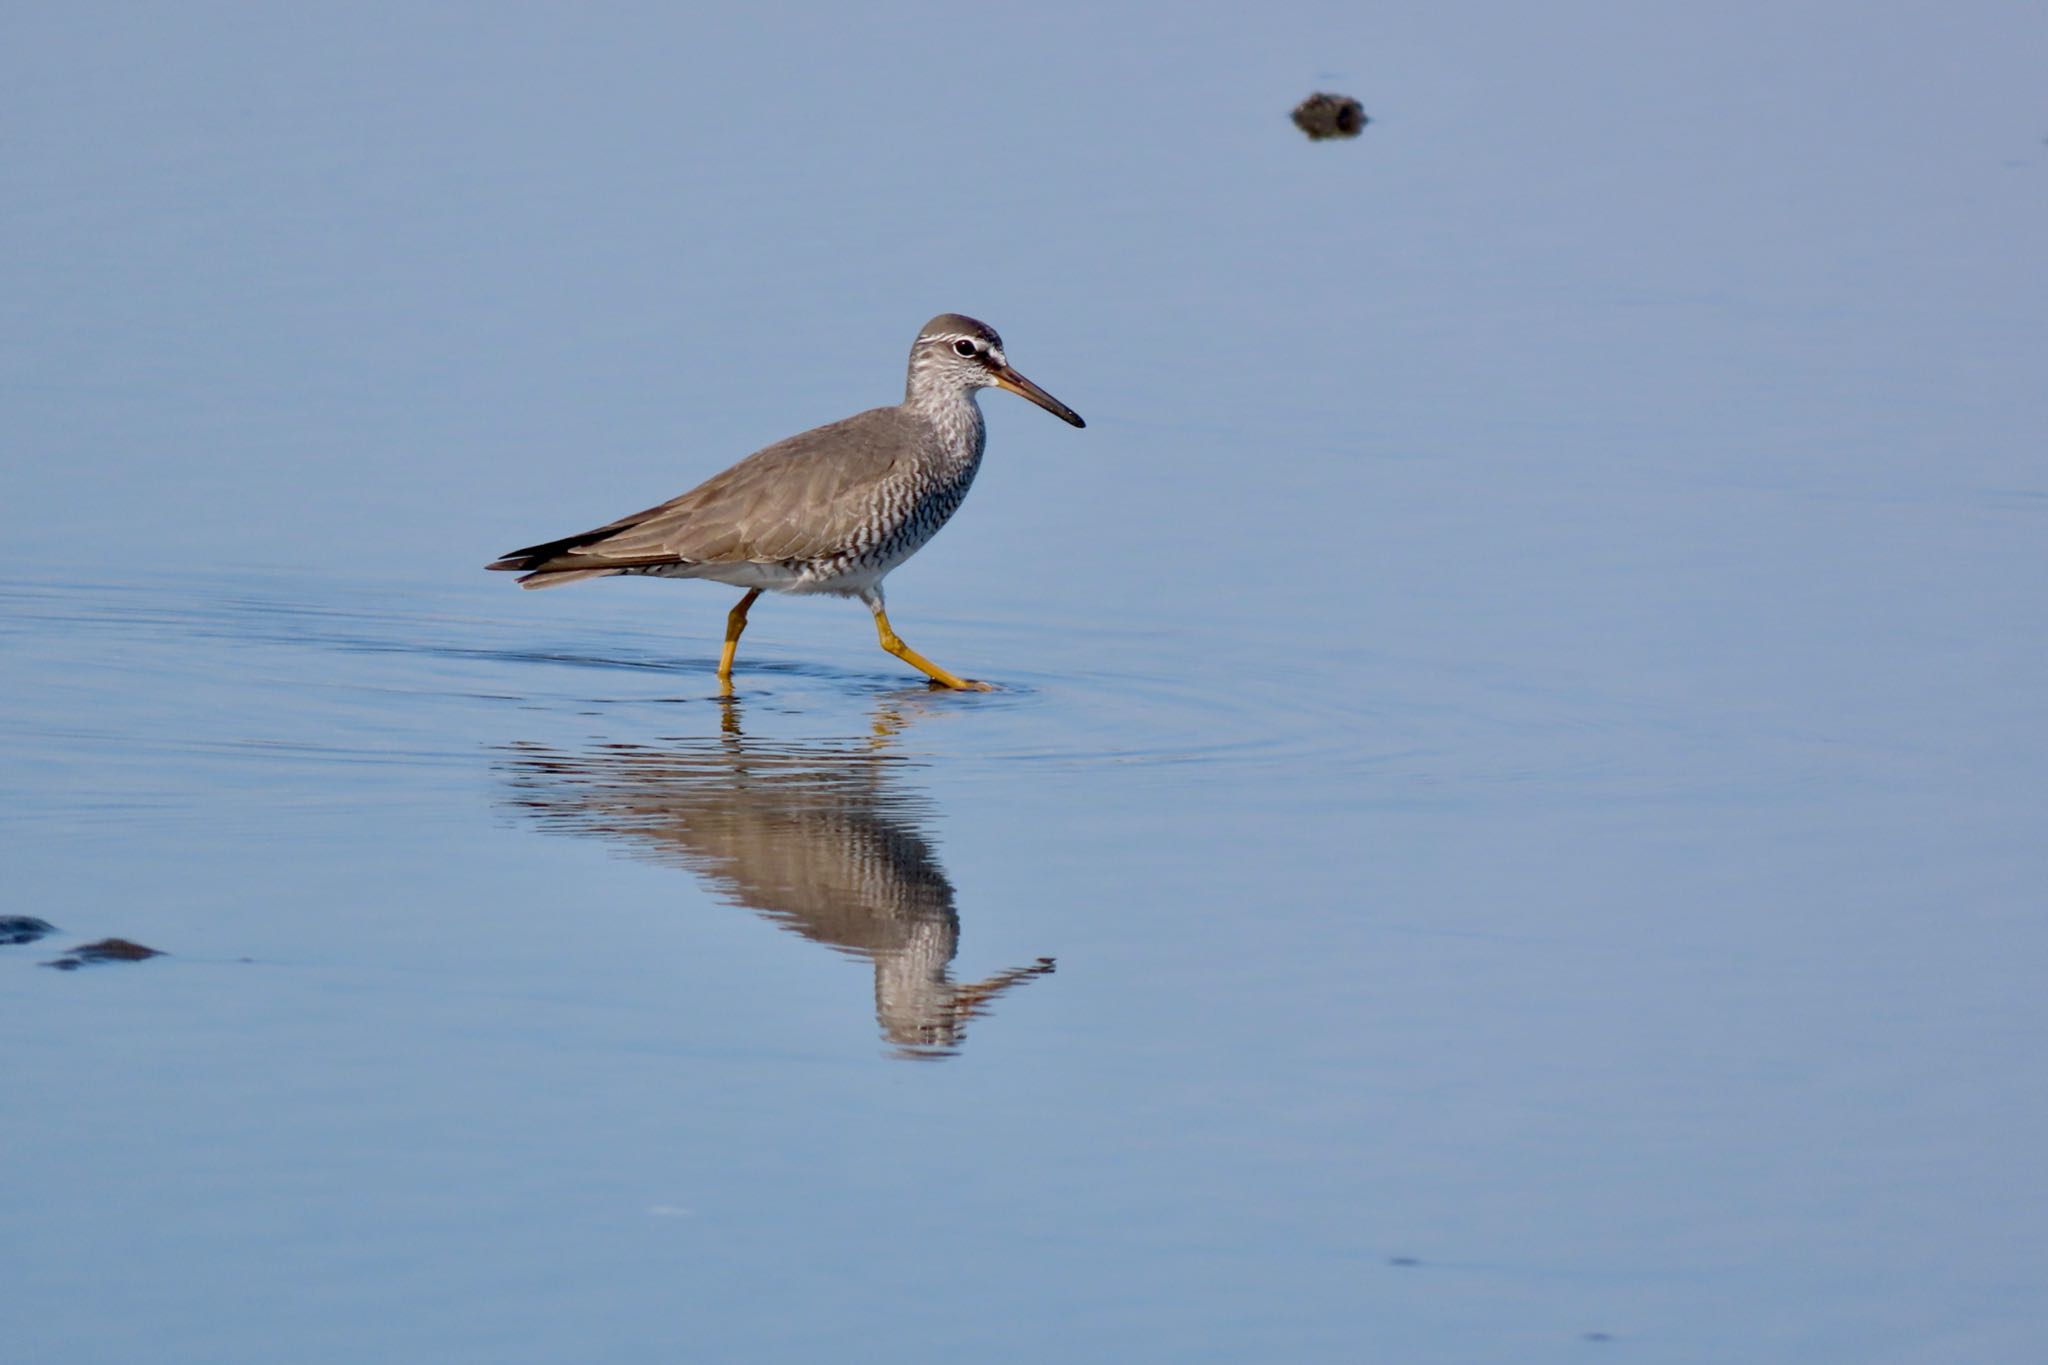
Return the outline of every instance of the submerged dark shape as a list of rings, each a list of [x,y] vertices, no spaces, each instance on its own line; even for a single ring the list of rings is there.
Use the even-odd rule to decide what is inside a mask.
[[[54,932],[55,926],[46,921],[31,916],[19,915],[0,916],[0,945],[20,945],[34,942]]]
[[[1358,100],[1349,96],[1318,91],[1301,102],[1292,112],[1292,121],[1312,140],[1356,137],[1370,121]]]
[[[640,857],[688,869],[724,900],[747,908],[794,934],[865,960],[873,967],[876,1020],[899,1057],[941,1057],[958,1051],[968,1024],[1011,987],[1055,970],[1049,956],[966,983],[951,974],[961,932],[954,888],[926,835],[930,812],[920,795],[900,784],[909,765],[886,747],[901,718],[886,707],[872,739],[779,744],[748,741],[738,733],[735,706],[722,738],[648,745],[615,743],[578,753],[535,744],[509,745],[499,766],[510,788],[503,800],[544,829],[599,836]]]
[[[74,947],[68,955],[50,961],[41,965],[69,971],[84,965],[119,961],[134,962],[165,954],[161,951],[121,938],[110,938]]]

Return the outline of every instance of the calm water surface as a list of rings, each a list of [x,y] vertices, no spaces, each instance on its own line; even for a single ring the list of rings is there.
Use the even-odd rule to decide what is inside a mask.
[[[71,6],[6,21],[9,314],[0,321],[0,839],[11,913],[58,929],[0,950],[2,1355],[35,1362],[869,1360],[952,1352],[989,1360],[1988,1361],[2048,1351],[2041,1064],[2048,594],[2042,16],[2022,7],[1641,13],[1478,5],[1264,16],[923,13],[596,17],[530,10],[112,17]],[[858,604],[770,599],[755,610],[732,700],[711,685],[727,590],[636,580],[522,595],[479,569],[494,553],[657,501],[774,437],[895,397],[916,326],[956,307],[994,322],[1018,366],[1089,418],[1084,433],[991,394],[989,464],[956,524],[890,582],[892,619],[915,648],[1002,691],[938,695],[878,649]],[[1309,146],[1285,115],[1312,88],[1356,92],[1376,119],[1357,142]],[[111,935],[170,955],[58,973],[40,963]]]

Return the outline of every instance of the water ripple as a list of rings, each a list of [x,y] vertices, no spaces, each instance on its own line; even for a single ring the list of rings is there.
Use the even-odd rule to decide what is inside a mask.
[[[1003,680],[1002,691],[961,696],[928,690],[872,650],[848,667],[849,636],[792,616],[772,646],[744,657],[738,686],[750,736],[808,741],[866,735],[877,722],[905,728],[904,754],[945,763],[961,781],[1003,781],[1027,774],[1074,781],[1108,770],[1173,786],[1195,781],[1244,801],[1373,804],[1522,799],[1531,791],[1569,799],[1660,800],[1798,787],[1799,775],[1746,773],[1719,756],[1731,720],[1482,663],[1398,658],[1328,641],[1309,645],[1237,640],[1227,658],[1202,641],[1101,622],[989,620],[920,623]],[[303,773],[397,766],[454,772],[475,765],[479,751],[514,740],[581,741],[715,735],[731,718],[716,690],[706,636],[684,639],[635,624],[607,605],[563,640],[561,626],[478,609],[478,594],[366,590],[307,575],[252,592],[241,578],[176,584],[40,580],[0,583],[0,619],[14,704],[0,722],[0,737],[19,759],[162,767],[171,755],[229,768],[262,764]],[[864,637],[865,617],[849,609],[846,631]]]

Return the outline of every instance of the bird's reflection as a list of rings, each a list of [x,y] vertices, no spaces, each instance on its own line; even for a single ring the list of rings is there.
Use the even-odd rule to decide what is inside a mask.
[[[606,837],[649,859],[686,868],[727,898],[806,938],[866,958],[873,964],[877,1019],[898,1056],[949,1056],[963,1043],[966,1024],[1009,988],[1054,969],[1050,957],[970,983],[955,982],[950,969],[960,938],[955,892],[927,836],[930,805],[905,779],[914,767],[891,750],[894,737],[910,720],[912,702],[885,702],[874,715],[871,737],[844,741],[765,743],[743,735],[738,701],[727,700],[721,737],[648,746],[614,743],[572,753],[533,743],[507,746],[499,766],[511,789],[505,800],[547,829]]]

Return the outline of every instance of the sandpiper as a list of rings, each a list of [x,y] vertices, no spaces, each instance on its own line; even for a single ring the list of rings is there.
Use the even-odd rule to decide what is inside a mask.
[[[995,330],[970,317],[948,312],[924,325],[911,349],[904,401],[810,430],[768,446],[674,499],[586,532],[516,550],[486,567],[523,573],[521,586],[540,589],[613,574],[704,579],[747,589],[729,614],[717,677],[729,689],[733,660],[750,608],[763,591],[857,596],[872,610],[881,647],[948,689],[987,689],[989,685],[957,676],[917,654],[894,632],[885,611],[881,580],[931,539],[963,502],[981,463],[987,436],[975,394],[986,386],[1020,394],[1079,429],[1083,418],[1011,367]]]

